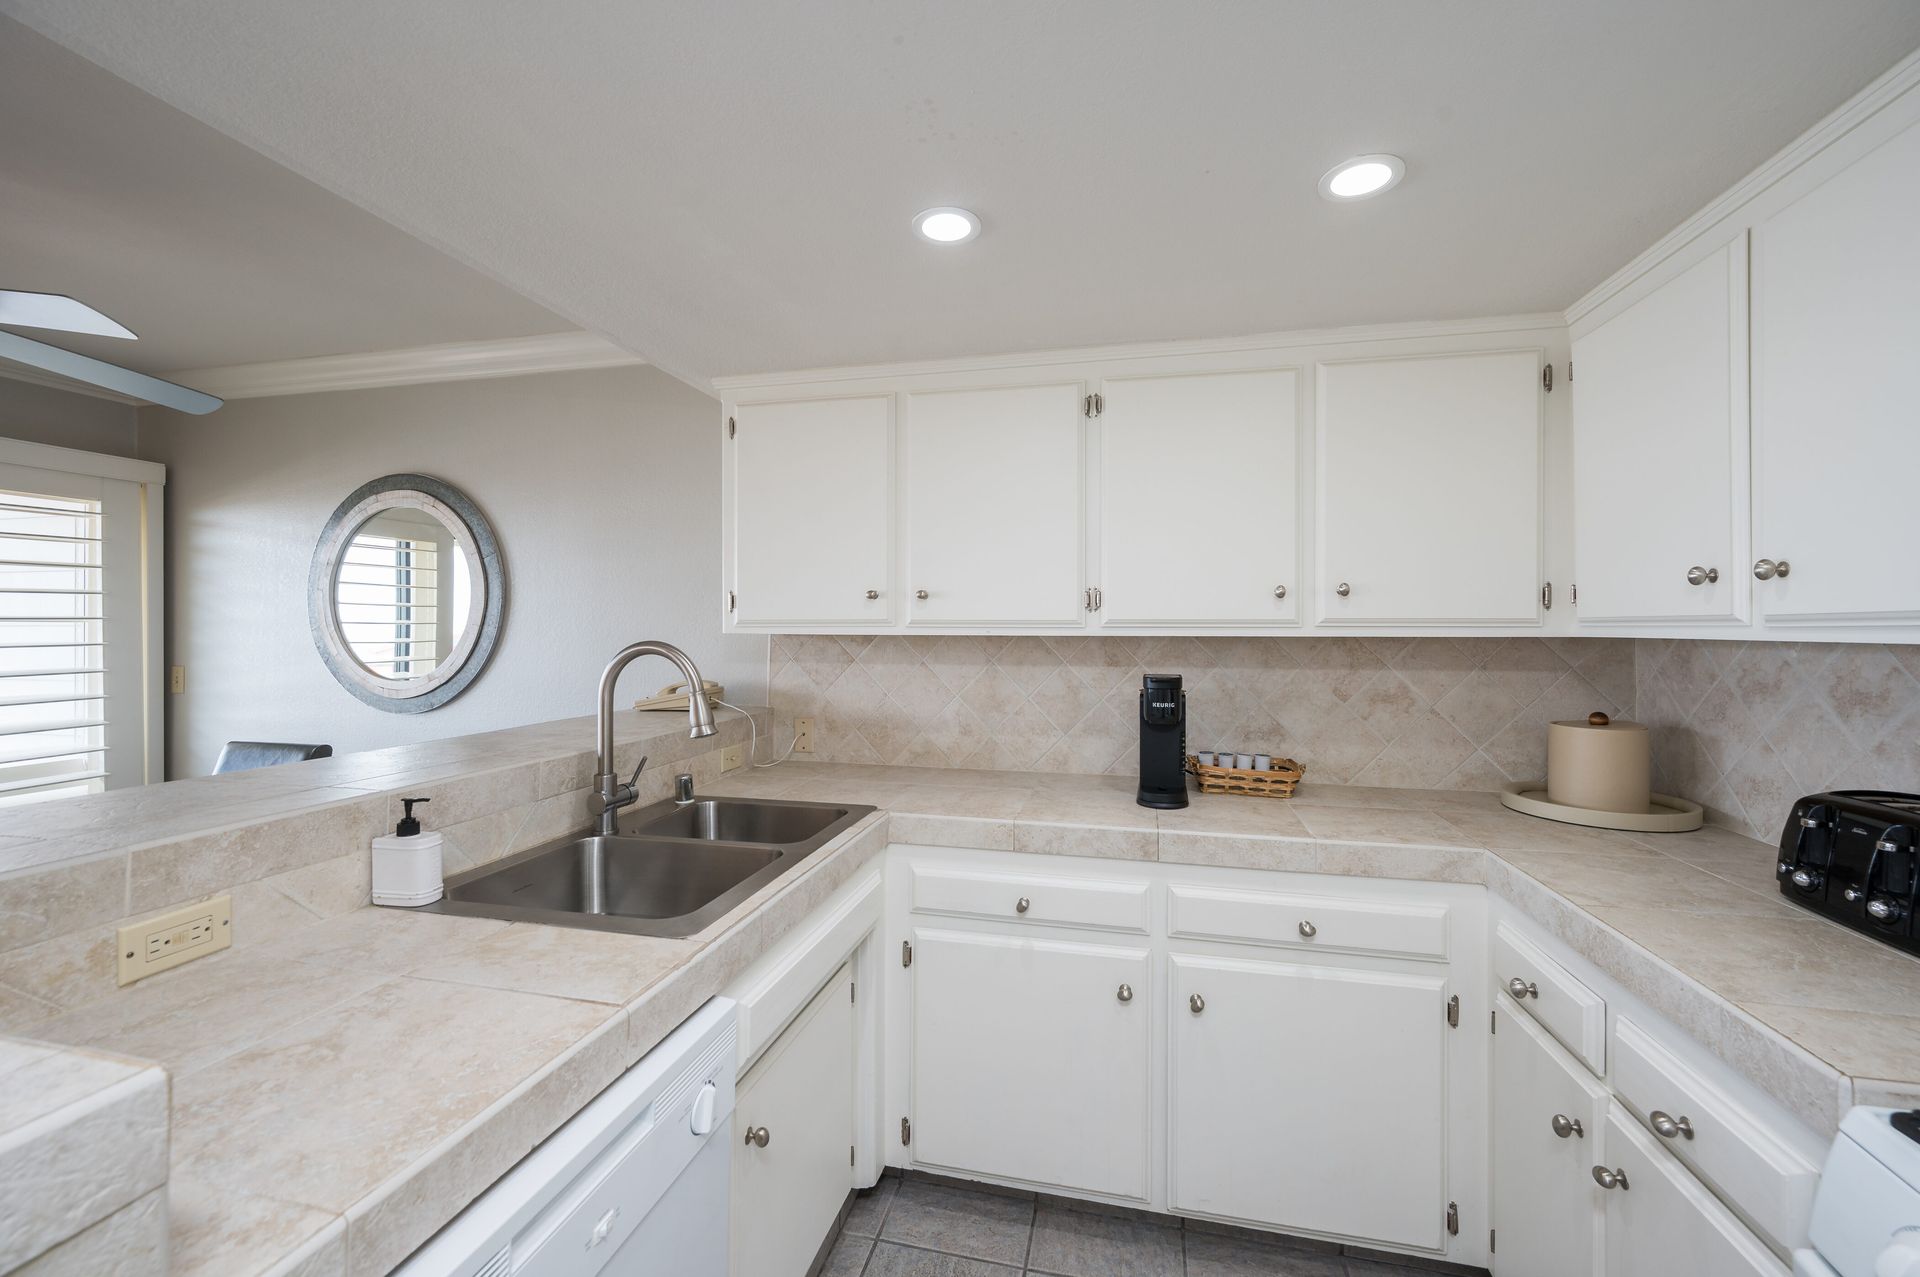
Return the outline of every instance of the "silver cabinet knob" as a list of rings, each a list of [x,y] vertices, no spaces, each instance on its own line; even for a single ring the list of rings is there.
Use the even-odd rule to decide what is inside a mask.
[[[1691,1141],[1694,1137],[1694,1131],[1687,1117],[1674,1118],[1664,1112],[1655,1110],[1649,1114],[1649,1123],[1656,1134],[1666,1139],[1683,1138]]]
[[[1287,596],[1287,587],[1283,585],[1279,585],[1274,588],[1273,597],[1278,600],[1284,600]]]
[[[1788,561],[1777,561],[1762,558],[1755,563],[1753,570],[1756,579],[1764,581],[1778,577],[1784,579],[1790,575],[1790,565]]]
[[[915,596],[917,600],[924,601],[929,598],[929,592],[923,589],[915,590]]]
[[[1551,1119],[1550,1125],[1554,1135],[1563,1139],[1574,1137],[1584,1138],[1583,1126],[1580,1120],[1561,1114],[1554,1114]]]
[[[1351,592],[1351,587],[1349,583],[1345,582],[1340,582],[1335,589],[1335,593],[1342,598],[1350,596]]]
[[[1189,1006],[1190,1010],[1193,1014],[1197,1015],[1203,1012],[1206,1004],[1204,999],[1199,993],[1193,993],[1189,999]]]
[[[1595,1182],[1604,1189],[1611,1190],[1617,1188],[1626,1192],[1629,1188],[1627,1178],[1623,1170],[1596,1165],[1592,1169],[1591,1173]]]
[[[1118,1002],[1124,1003],[1130,1003],[1133,998],[1133,990],[1129,984],[1123,983],[1118,986],[1117,995]]]
[[[1317,927],[1311,921],[1303,920],[1298,925],[1298,932],[1301,937],[1310,939],[1317,935]]]
[[[879,591],[870,589],[865,592],[866,599],[870,601],[877,600],[880,596]]]
[[[770,1132],[766,1126],[749,1127],[745,1134],[744,1144],[761,1148],[766,1148],[770,1140]]]
[[[1030,899],[1026,897],[1020,897],[1016,904],[1016,912],[1020,914],[1024,914],[1028,912],[1030,908]]]
[[[1717,583],[1719,576],[1718,568],[1704,568],[1697,565],[1689,569],[1686,575],[1688,583],[1695,586],[1711,583]]]
[[[1538,990],[1536,984],[1517,976],[1510,979],[1507,983],[1507,991],[1516,999],[1524,999],[1528,997],[1538,998]]]

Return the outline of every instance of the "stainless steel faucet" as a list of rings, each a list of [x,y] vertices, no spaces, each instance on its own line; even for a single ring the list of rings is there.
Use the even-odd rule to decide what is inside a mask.
[[[675,665],[689,689],[689,737],[700,738],[714,735],[715,729],[699,671],[685,652],[670,644],[652,640],[635,643],[621,650],[605,668],[599,686],[597,737],[597,788],[589,803],[598,820],[599,834],[614,835],[618,810],[637,801],[636,781],[645,758],[624,784],[615,772],[612,718],[615,686],[623,669],[639,656],[660,655]]]

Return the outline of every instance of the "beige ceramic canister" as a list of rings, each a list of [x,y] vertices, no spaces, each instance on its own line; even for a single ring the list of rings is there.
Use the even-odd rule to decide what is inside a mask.
[[[1585,721],[1554,721],[1549,724],[1547,796],[1552,803],[1605,812],[1644,814],[1650,810],[1650,739],[1644,724],[1612,721],[1606,713],[1594,712]]]

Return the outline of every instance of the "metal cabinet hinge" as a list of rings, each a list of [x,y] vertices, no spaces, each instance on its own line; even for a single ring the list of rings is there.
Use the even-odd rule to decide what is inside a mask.
[[[1570,358],[1567,373],[1567,382],[1570,385],[1574,379],[1574,364]]]
[[[1088,612],[1096,612],[1100,610],[1103,600],[1102,591],[1097,587],[1090,587],[1084,590],[1085,608]]]
[[[1543,584],[1541,595],[1543,610],[1551,610],[1553,603],[1553,588],[1551,582]]]
[[[1577,583],[1570,585],[1569,596],[1570,605],[1577,607],[1578,603],[1578,592]]]
[[[1553,386],[1553,371],[1551,363],[1544,364],[1542,378],[1543,388],[1545,393],[1551,393]]]
[[[900,1136],[902,1145],[910,1145],[912,1133],[911,1123],[909,1118],[903,1117],[900,1124]]]
[[[727,609],[730,614],[736,611],[736,595],[734,591],[727,591]]]
[[[1496,1240],[1497,1230],[1489,1229],[1489,1255],[1497,1252],[1497,1244]]]
[[[1083,403],[1084,415],[1088,418],[1096,418],[1103,412],[1104,402],[1102,395],[1096,393],[1085,396]]]
[[[735,438],[737,434],[737,422],[735,418],[730,416],[728,419],[728,435],[730,439]]]
[[[910,941],[902,941],[902,947],[901,962],[903,967],[911,967],[913,959],[913,949]]]
[[[850,1003],[857,1003],[857,982],[850,982]]]
[[[1449,1027],[1458,1027],[1460,1020],[1460,1000],[1458,994],[1449,997],[1446,1007],[1446,1019]]]
[[[1457,1203],[1450,1201],[1447,1206],[1446,1215],[1446,1225],[1449,1235],[1459,1235],[1459,1209]]]
[[[1490,1011],[1489,1015],[1490,1025],[1490,1035],[1497,1035],[1497,1011]]]
[[[849,1163],[850,1167],[855,1166],[855,1154],[856,1146],[850,1144],[849,1151]]]

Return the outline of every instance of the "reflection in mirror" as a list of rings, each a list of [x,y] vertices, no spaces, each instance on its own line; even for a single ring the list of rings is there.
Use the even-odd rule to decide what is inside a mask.
[[[361,522],[346,545],[334,583],[334,609],[349,651],[361,666],[378,677],[401,680],[422,678],[433,673],[454,650],[472,622],[472,569],[452,529],[422,509],[395,508]]]

